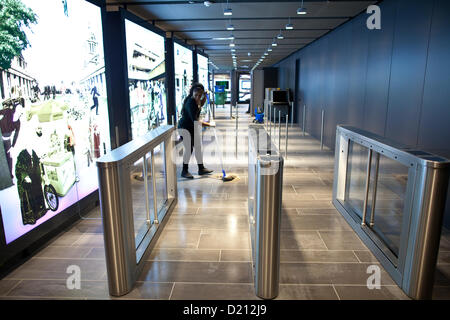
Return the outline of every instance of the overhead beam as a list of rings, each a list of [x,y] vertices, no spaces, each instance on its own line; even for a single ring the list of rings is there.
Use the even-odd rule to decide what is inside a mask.
[[[182,1],[178,1],[164,0],[162,1],[125,1],[109,2],[105,5],[127,5],[131,6],[152,5],[181,5],[179,4],[189,5],[188,0]],[[219,3],[237,3],[241,4],[244,3],[273,2],[273,0],[215,0],[211,0],[212,5]],[[376,2],[373,1],[349,0],[327,0],[326,2],[330,3],[349,2]],[[324,2],[324,0],[307,0],[303,3],[317,3]],[[204,0],[192,0],[193,4],[202,4],[203,6]],[[299,3],[299,0],[283,0],[279,2],[291,3],[295,2]]]
[[[288,16],[284,17],[253,17],[231,18],[192,18],[170,19],[149,19],[146,21],[165,22],[171,22],[194,21],[227,21],[231,20],[233,21],[242,20],[246,21],[255,20],[265,20],[263,21],[272,20],[286,20],[290,17],[290,20],[325,20],[327,19],[332,20],[336,20],[349,19],[353,17],[349,16],[341,16],[319,17],[295,17]]]

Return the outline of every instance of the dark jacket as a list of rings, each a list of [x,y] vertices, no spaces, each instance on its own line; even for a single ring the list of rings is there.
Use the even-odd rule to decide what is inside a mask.
[[[194,121],[198,121],[199,119],[201,109],[197,106],[195,99],[191,97],[187,99],[182,108],[181,113],[181,117],[178,123],[178,128],[186,129],[187,130],[192,133],[194,132]]]

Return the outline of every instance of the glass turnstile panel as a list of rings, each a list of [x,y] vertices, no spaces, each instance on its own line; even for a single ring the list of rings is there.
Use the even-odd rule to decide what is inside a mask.
[[[345,206],[350,208],[352,212],[356,214],[358,223],[362,223],[363,216],[365,219],[365,226],[371,230],[386,248],[388,248],[398,259],[403,219],[404,204],[408,175],[408,168],[402,164],[374,151],[369,155],[369,149],[353,141],[349,141],[348,153],[347,172],[345,187],[345,196],[343,200]],[[370,158],[370,166],[369,185],[367,189],[366,183],[368,176],[367,167]],[[366,211],[364,216],[365,199],[367,199]]]
[[[154,172],[156,191],[156,207],[158,213],[163,212],[162,209],[166,206],[168,198],[167,187],[166,169],[164,153],[165,149],[164,142],[154,149]]]
[[[146,189],[145,182],[145,178],[144,173],[146,168],[144,166],[144,159],[140,159],[136,161],[130,169],[130,174],[132,205],[133,213],[134,229],[135,245],[137,249],[151,225],[147,221],[148,219],[146,203],[145,190]]]
[[[368,149],[358,144],[353,143],[351,140],[349,144],[348,158],[347,177],[345,195],[344,201],[346,201],[348,205],[352,207],[353,211],[358,214],[360,218],[362,218],[364,202],[366,182],[367,163],[368,155]]]
[[[367,211],[366,222],[371,228],[394,254],[398,258],[399,252],[405,199],[408,175],[408,168],[400,163],[377,153],[373,154],[371,168],[371,178],[369,200]],[[377,157],[379,157],[379,163],[378,176],[376,171],[377,165],[376,166]],[[375,201],[372,200],[375,195]]]

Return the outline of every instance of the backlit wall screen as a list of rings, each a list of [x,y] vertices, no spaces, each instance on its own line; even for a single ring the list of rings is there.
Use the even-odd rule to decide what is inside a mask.
[[[163,37],[129,20],[125,20],[126,39],[128,70],[128,77],[132,134],[132,138],[138,137],[146,133],[161,124],[167,124],[165,78],[165,50]]]
[[[198,70],[198,75],[199,81],[205,88],[205,90],[208,90],[208,58],[205,57],[199,54],[197,54]]]
[[[97,169],[94,160],[110,150],[110,143],[101,18],[100,8],[84,0],[63,1],[59,0],[36,1],[32,0],[20,0],[37,15],[37,23],[23,29],[31,45],[13,60],[9,69],[0,71],[0,79],[2,90],[0,97],[0,213],[3,224],[6,243],[10,243],[35,228],[94,191],[98,188]]]
[[[176,96],[177,120],[181,115],[182,104],[186,96],[188,96],[189,92],[193,79],[193,54],[191,50],[186,48],[182,46],[177,43],[174,43],[174,49],[175,71],[175,84]]]

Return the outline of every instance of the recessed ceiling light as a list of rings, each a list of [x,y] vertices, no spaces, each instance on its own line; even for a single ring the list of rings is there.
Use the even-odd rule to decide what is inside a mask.
[[[226,10],[225,8],[223,14],[227,16],[231,16],[232,14],[232,10],[231,8],[227,8]]]
[[[233,48],[232,47],[231,52],[235,52],[237,50]]]
[[[270,53],[273,49],[269,47],[268,50]]]
[[[277,39],[281,40],[285,38],[284,37],[281,32],[281,29],[280,32],[277,36]]]
[[[204,5],[207,7],[212,6],[210,5],[214,2],[208,1],[204,1]]]
[[[273,40],[272,46],[276,47],[277,45],[278,44],[274,41]]]
[[[264,55],[267,56],[268,54],[268,52],[265,52]]]
[[[230,25],[227,25],[226,29],[230,31],[234,30],[234,26],[232,24],[228,24]]]
[[[292,30],[293,29],[293,25],[291,23],[287,23],[289,24],[285,24],[287,25],[285,26],[287,30]]]
[[[235,37],[232,33],[229,38],[231,40],[235,40]]]
[[[302,15],[303,15],[307,14],[306,10],[303,8],[298,8],[297,10],[297,14]]]
[[[235,47],[235,44],[231,42],[229,45],[231,47]]]

